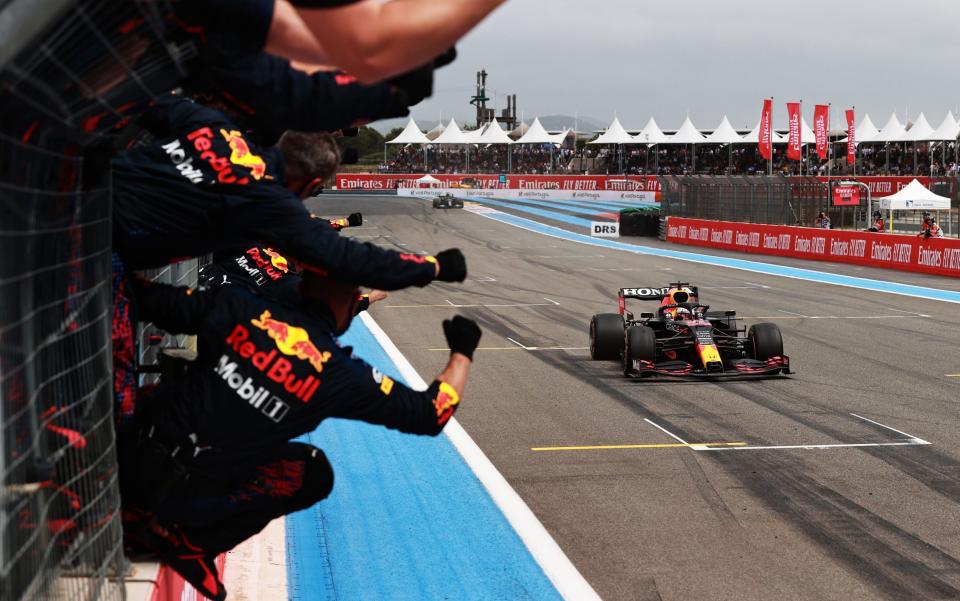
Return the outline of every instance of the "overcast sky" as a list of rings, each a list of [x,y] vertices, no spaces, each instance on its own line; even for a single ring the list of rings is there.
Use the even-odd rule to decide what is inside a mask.
[[[468,103],[479,68],[488,70],[488,94],[498,109],[506,106],[505,94],[517,93],[519,109],[528,122],[535,116],[578,113],[608,123],[616,113],[626,128],[641,128],[652,114],[662,129],[677,129],[688,113],[699,129],[713,128],[726,113],[735,127],[752,127],[758,120],[763,97],[775,97],[774,126],[783,127],[786,121],[785,101],[804,100],[804,117],[811,123],[814,103],[833,102],[834,125],[839,127],[843,109],[856,104],[858,122],[867,111],[877,127],[882,127],[894,109],[901,120],[908,109],[912,120],[923,110],[934,128],[960,103],[960,0],[868,1],[693,0],[666,2],[635,0],[509,0],[459,43],[459,60],[437,74],[435,96],[412,109],[417,120],[456,119],[473,123],[476,114]]]

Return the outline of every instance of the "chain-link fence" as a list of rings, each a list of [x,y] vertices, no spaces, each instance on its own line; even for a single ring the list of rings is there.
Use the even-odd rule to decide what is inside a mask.
[[[170,42],[162,36],[170,13],[167,2],[124,0],[0,0],[0,597],[4,600],[62,599],[71,601],[122,598],[123,561],[112,412],[111,329],[111,195],[107,144],[103,134],[135,115],[146,102],[177,84],[190,49]]]
[[[872,211],[879,208],[879,199],[873,198],[872,207],[868,206],[866,194],[861,195],[860,205],[833,207],[830,185],[815,177],[753,176],[687,176],[660,176],[662,195],[661,207],[664,216],[671,216],[725,221],[759,223],[779,225],[799,225],[812,226],[821,210],[827,213],[834,228],[855,229],[868,227]],[[958,178],[944,177],[931,179],[930,187],[934,192],[952,199],[952,210],[942,212],[941,225],[949,235],[960,235],[960,212],[958,208]],[[896,231],[919,231],[920,215],[915,211],[894,211],[893,221]]]

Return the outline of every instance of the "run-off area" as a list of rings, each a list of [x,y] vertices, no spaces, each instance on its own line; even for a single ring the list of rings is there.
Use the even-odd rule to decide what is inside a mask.
[[[430,252],[457,245],[468,256],[470,278],[461,285],[438,284],[394,294],[371,312],[399,349],[426,379],[442,367],[446,354],[440,321],[459,312],[477,320],[485,330],[458,420],[526,502],[598,593],[605,599],[797,599],[960,598],[960,436],[957,432],[960,358],[951,351],[960,331],[960,317],[952,304],[600,248],[539,234],[466,211],[434,211],[427,201],[355,198],[331,200],[323,211],[363,210],[367,241]],[[780,325],[795,374],[788,377],[724,382],[624,379],[618,363],[590,361],[586,326],[594,313],[616,311],[616,290],[621,287],[663,286],[679,279],[701,286],[701,301],[716,309],[736,310],[746,325],[766,320]],[[956,281],[829,265],[828,272],[956,290]]]

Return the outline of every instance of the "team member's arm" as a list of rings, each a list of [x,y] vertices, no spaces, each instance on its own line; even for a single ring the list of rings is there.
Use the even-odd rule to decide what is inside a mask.
[[[414,434],[435,435],[439,433],[456,411],[465,388],[473,354],[481,336],[480,328],[471,320],[458,316],[443,322],[443,328],[452,352],[445,368],[425,391],[415,391],[357,359],[344,359],[345,363],[338,366],[341,374],[331,373],[325,377],[324,386],[341,386],[335,396],[344,399],[331,408],[332,416],[359,420]]]
[[[151,282],[138,277],[130,277],[126,281],[137,308],[137,317],[142,321],[151,322],[170,333],[177,334],[196,334],[206,316],[213,307],[214,303],[215,291],[185,287],[177,287],[166,284]]]
[[[435,279],[443,281],[463,281],[466,276],[466,263],[459,249],[450,249],[433,256],[409,254],[383,248],[368,242],[361,242],[342,236],[323,220],[313,219],[297,197],[284,195],[240,204],[228,214],[232,221],[245,229],[249,239],[261,240],[300,262],[304,267],[340,280],[382,290],[395,290],[411,286],[425,286]]]
[[[277,0],[265,51],[309,63],[332,64],[356,76],[364,83],[380,81],[428,62],[451,46],[505,0],[394,0],[385,3],[378,0],[363,0],[356,2],[331,2],[327,0],[294,0],[295,10],[284,0]]]

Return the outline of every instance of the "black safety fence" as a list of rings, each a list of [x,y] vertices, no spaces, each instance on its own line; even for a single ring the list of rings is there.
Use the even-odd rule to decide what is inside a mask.
[[[86,600],[123,599],[123,554],[113,417],[111,213],[109,151],[114,145],[107,133],[137,114],[146,103],[177,84],[192,48],[165,37],[171,11],[168,3],[160,0],[0,0],[0,599],[7,601],[42,599]]]
[[[868,205],[867,192],[862,192],[858,206],[833,206],[831,185],[841,185],[849,183],[847,179],[837,178],[829,184],[815,177],[751,176],[668,175],[659,177],[662,193],[661,209],[665,217],[670,216],[725,221],[786,225],[814,226],[820,212],[826,212],[834,229],[864,229],[870,226],[872,212],[880,209],[880,198],[872,198]],[[952,210],[941,211],[940,222],[947,235],[960,236],[960,211],[957,206],[960,195],[960,179],[953,177],[942,177],[930,179],[930,189],[937,194],[951,198]],[[920,214],[916,211],[893,211],[894,231],[905,232],[919,230]],[[884,217],[889,220],[889,213],[884,210]]]

